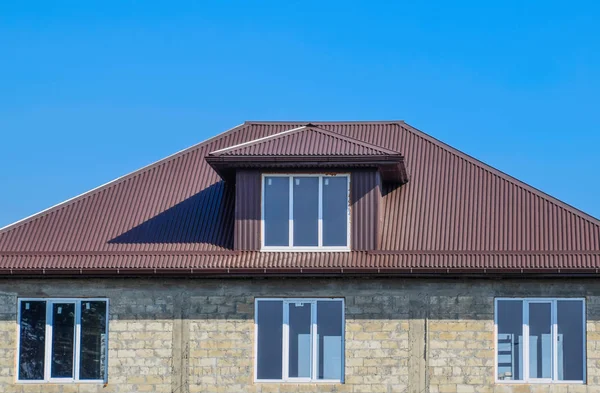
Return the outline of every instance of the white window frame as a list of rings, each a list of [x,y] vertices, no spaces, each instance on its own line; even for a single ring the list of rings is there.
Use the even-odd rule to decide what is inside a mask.
[[[259,383],[333,383],[337,384],[344,383],[345,367],[345,300],[342,298],[255,298],[255,305],[254,353],[254,382]],[[258,303],[261,301],[279,301],[283,302],[282,356],[282,379],[258,379]],[[341,358],[341,379],[318,379],[318,337],[317,314],[317,301],[341,302],[342,308],[342,338],[341,349],[342,353]],[[298,303],[311,303],[311,332],[312,336],[311,349],[311,378],[289,378],[289,304]]]
[[[494,300],[494,368],[495,382],[498,384],[585,384],[587,380],[587,342],[586,333],[587,329],[586,324],[586,298],[562,298],[558,297],[546,298],[522,297],[501,297]],[[583,345],[583,380],[578,381],[574,380],[557,380],[558,372],[558,354],[556,350],[557,346],[558,333],[557,316],[557,305],[558,301],[574,301],[581,302],[582,307]],[[523,309],[523,345],[523,379],[519,380],[502,380],[498,378],[498,301],[522,301]],[[551,305],[552,359],[552,378],[529,378],[529,303],[546,303]]]
[[[102,384],[106,383],[108,379],[109,317],[109,298],[18,298],[17,307],[17,336],[16,371],[16,382],[20,384],[32,384],[55,383],[67,384],[71,383],[82,384]],[[104,367],[104,374],[105,378],[100,380],[79,380],[80,368],[81,323],[81,303],[93,301],[102,301],[106,303],[106,318],[105,322],[106,340],[106,359]],[[46,301],[45,355],[44,362],[44,379],[36,380],[23,380],[19,379],[20,374],[21,326],[21,302]],[[74,359],[74,367],[73,378],[52,378],[51,373],[52,339],[52,305],[56,303],[71,303],[75,304],[75,314]]]
[[[261,179],[261,251],[274,252],[290,251],[299,252],[324,251],[339,252],[346,252],[350,251],[351,231],[350,185],[351,179],[350,173],[322,173],[318,174],[312,173],[263,173]],[[318,246],[293,246],[294,235],[293,206],[293,177],[319,177],[318,214]],[[285,177],[289,178],[289,237],[288,246],[265,246],[265,204],[265,177]],[[347,231],[346,246],[323,246],[323,200],[323,177],[347,177],[347,192]]]

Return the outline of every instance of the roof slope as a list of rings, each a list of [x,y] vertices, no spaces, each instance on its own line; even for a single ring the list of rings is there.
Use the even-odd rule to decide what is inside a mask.
[[[385,269],[595,269],[600,268],[600,221],[446,145],[402,122],[247,122],[224,133],[67,202],[0,230],[0,271],[11,269],[179,269],[350,269],[356,268]],[[209,153],[311,124],[314,133],[320,129],[372,146],[404,154],[411,181],[399,188],[389,187],[384,190],[383,209],[385,220],[378,252],[324,253],[285,253],[233,252],[233,194],[204,159]],[[237,147],[244,149],[259,149],[257,144]]]

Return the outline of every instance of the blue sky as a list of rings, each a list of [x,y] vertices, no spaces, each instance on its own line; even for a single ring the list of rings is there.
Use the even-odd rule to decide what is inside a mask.
[[[247,120],[355,120],[400,119],[452,145],[595,216],[600,218],[600,99],[600,5],[591,2],[513,1],[396,2],[300,1],[177,1],[33,1],[0,3],[0,227],[132,171]]]

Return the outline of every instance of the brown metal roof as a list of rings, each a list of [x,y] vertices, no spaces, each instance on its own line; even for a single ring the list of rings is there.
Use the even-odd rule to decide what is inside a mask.
[[[467,274],[490,275],[502,273],[551,275],[558,274],[600,274],[600,256],[598,252],[505,252],[501,253],[429,252],[407,252],[381,253],[360,251],[344,253],[265,253],[249,252],[216,253],[188,252],[158,253],[128,252],[106,253],[64,253],[6,255],[0,256],[0,275],[26,275],[30,273],[50,275],[55,274],[81,275],[92,274],[121,275],[157,275],[168,274],[191,275],[216,274],[221,275],[235,274],[256,275],[284,274],[309,275],[318,273],[339,275],[348,274],[420,274]]]
[[[340,156],[402,156],[399,152],[388,149],[321,128],[311,124],[284,131],[269,136],[256,139],[209,153],[210,156],[243,156],[247,157],[254,156]]]
[[[81,272],[147,269],[154,271],[170,269],[205,271],[219,269],[260,273],[260,269],[283,269],[287,271],[318,269],[388,269],[409,272],[413,269],[451,271],[541,270],[555,272],[577,269],[593,272],[600,267],[600,221],[459,151],[448,146],[402,122],[247,122],[224,133],[83,195],[0,230],[0,273],[8,274],[20,271],[33,274],[71,269]],[[384,184],[382,212],[383,222],[377,252],[323,253],[287,253],[233,252],[234,192],[204,160],[208,153],[308,125],[316,131],[320,129],[385,150],[403,153],[411,180],[400,187]]]
[[[308,124],[310,125],[299,127],[218,150],[209,153],[205,159],[218,174],[225,180],[232,180],[235,175],[235,170],[242,168],[341,168],[354,168],[377,167],[385,181],[400,184],[406,183],[408,178],[403,155],[398,152],[374,145]]]

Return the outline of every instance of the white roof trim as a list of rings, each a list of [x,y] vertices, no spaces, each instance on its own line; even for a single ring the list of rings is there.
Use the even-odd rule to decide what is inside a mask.
[[[180,154],[193,149],[222,135],[236,128],[243,126],[246,123],[242,123],[208,139],[181,150],[168,156],[133,171],[101,185],[83,193],[38,212],[0,228],[0,232],[22,223],[36,217],[67,204],[94,192],[104,187],[108,186],[121,180],[138,172],[141,172],[146,169],[163,161],[166,161]]]
[[[211,152],[208,154],[220,153],[238,148],[266,140],[272,139],[286,134],[295,132],[307,128],[307,126],[302,126],[292,129],[288,130],[268,136],[260,138],[232,146]]]

